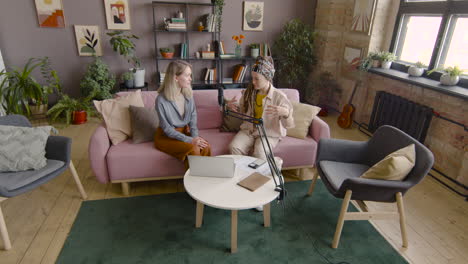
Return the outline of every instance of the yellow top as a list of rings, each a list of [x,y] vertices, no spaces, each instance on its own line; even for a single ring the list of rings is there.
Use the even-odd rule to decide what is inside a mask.
[[[268,95],[266,94],[258,94],[256,95],[255,106],[254,113],[254,117],[259,119],[262,118],[263,110],[263,99]]]

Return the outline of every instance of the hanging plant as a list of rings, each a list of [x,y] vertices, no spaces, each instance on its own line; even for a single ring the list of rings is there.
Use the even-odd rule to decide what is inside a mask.
[[[216,25],[218,33],[219,32],[221,32],[222,20],[223,9],[224,5],[225,5],[224,0],[213,0],[210,2],[215,5],[215,9],[214,10],[217,20],[217,25]]]

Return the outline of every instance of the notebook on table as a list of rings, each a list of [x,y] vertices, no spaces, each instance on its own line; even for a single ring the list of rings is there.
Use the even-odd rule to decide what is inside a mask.
[[[239,185],[251,191],[254,191],[262,186],[270,180],[271,178],[268,177],[261,174],[257,172],[255,172],[238,183],[238,185]]]

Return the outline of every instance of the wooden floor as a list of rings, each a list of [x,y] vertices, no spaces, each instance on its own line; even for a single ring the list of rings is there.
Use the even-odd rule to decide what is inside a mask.
[[[468,263],[468,203],[445,188],[429,177],[427,177],[404,196],[409,238],[409,249],[402,249],[399,225],[398,220],[375,220],[374,225],[393,246],[412,263]],[[13,247],[10,251],[0,250],[0,264],[21,263],[27,264],[42,263],[54,263],[66,239],[82,201],[69,170],[52,181],[29,193],[6,200],[1,204]],[[105,199],[122,196],[120,186],[116,184],[101,184],[95,178],[90,168],[87,152],[89,139],[99,121],[94,119],[86,124],[61,128],[59,134],[73,138],[72,158],[90,200]],[[166,180],[162,181],[137,183],[131,185],[131,196],[185,191],[181,180]],[[336,115],[324,118],[329,124],[334,138],[358,140],[367,140],[367,136],[354,129],[344,130],[336,126]],[[374,204],[370,203],[369,210],[378,210],[396,211],[396,204]],[[334,235],[330,233],[330,243]],[[4,247],[0,241],[0,248]]]

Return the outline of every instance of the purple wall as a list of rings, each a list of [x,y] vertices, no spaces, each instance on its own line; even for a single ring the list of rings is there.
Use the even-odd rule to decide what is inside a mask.
[[[128,67],[128,63],[112,50],[108,42],[109,37],[104,33],[108,32],[106,22],[103,0],[63,0],[66,28],[40,28],[38,24],[34,1],[28,1],[3,1],[0,5],[0,47],[7,67],[16,66],[22,67],[30,57],[48,56],[51,60],[53,68],[57,70],[64,85],[65,92],[75,96],[79,96],[79,82],[92,58],[78,56],[73,25],[99,25],[103,53],[102,59],[110,66],[112,72],[119,74]],[[313,26],[316,0],[272,0],[264,1],[264,28],[262,32],[242,31],[242,20],[243,0],[225,0],[226,4],[223,13],[223,25],[221,37],[225,42],[228,52],[233,52],[234,44],[230,36],[241,34],[246,36],[242,51],[247,52],[247,44],[256,42],[265,42],[272,44],[286,22],[297,16]],[[153,78],[155,70],[154,56],[154,39],[152,31],[152,15],[151,0],[129,0],[131,16],[131,32],[141,38],[137,42],[137,53],[142,59],[142,64],[146,69],[146,80],[149,81]],[[191,54],[209,40],[204,41],[202,36],[192,36],[191,41]],[[181,40],[174,39],[176,35],[172,35],[158,44],[180,43]],[[195,74],[201,70],[203,64],[194,63]],[[192,0],[192,2],[211,2],[208,0]],[[155,89],[154,85],[150,85],[150,89]]]

